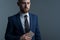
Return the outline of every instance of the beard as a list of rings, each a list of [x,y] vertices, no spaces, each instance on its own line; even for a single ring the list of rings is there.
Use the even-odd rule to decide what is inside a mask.
[[[23,13],[25,13],[29,12],[29,9],[27,8],[21,9],[20,7],[20,11]]]

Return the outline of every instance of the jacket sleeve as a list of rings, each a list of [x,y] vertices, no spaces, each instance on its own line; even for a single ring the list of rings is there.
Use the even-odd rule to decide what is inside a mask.
[[[41,40],[40,29],[39,31],[38,21],[38,17],[36,17],[36,24],[35,35],[35,40]]]
[[[6,31],[5,36],[5,40],[19,40],[20,38],[20,36],[16,36],[12,34],[13,32],[14,27],[13,22],[11,18],[8,18],[8,22]]]

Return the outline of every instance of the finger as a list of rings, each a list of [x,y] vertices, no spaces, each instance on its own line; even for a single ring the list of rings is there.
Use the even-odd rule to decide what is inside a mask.
[[[25,36],[25,39],[33,39],[31,37]]]
[[[27,38],[27,40],[33,40],[31,38]]]

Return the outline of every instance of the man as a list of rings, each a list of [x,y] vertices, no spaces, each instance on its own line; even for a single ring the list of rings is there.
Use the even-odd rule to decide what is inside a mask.
[[[29,13],[30,6],[31,4],[30,0],[18,0],[18,2],[17,3],[20,9],[20,12],[13,16],[9,17],[8,18],[8,22],[6,31],[5,36],[5,40],[41,40],[40,33],[38,25],[38,19],[36,15]],[[28,36],[30,32],[31,30],[32,32],[33,33],[29,35],[35,34],[31,37],[29,36]],[[26,22],[26,20],[27,20],[27,21]]]

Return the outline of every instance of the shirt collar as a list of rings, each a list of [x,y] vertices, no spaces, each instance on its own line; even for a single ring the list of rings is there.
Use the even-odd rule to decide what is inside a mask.
[[[24,17],[26,14],[28,18],[29,17],[29,13],[20,13],[20,16],[23,17]]]

